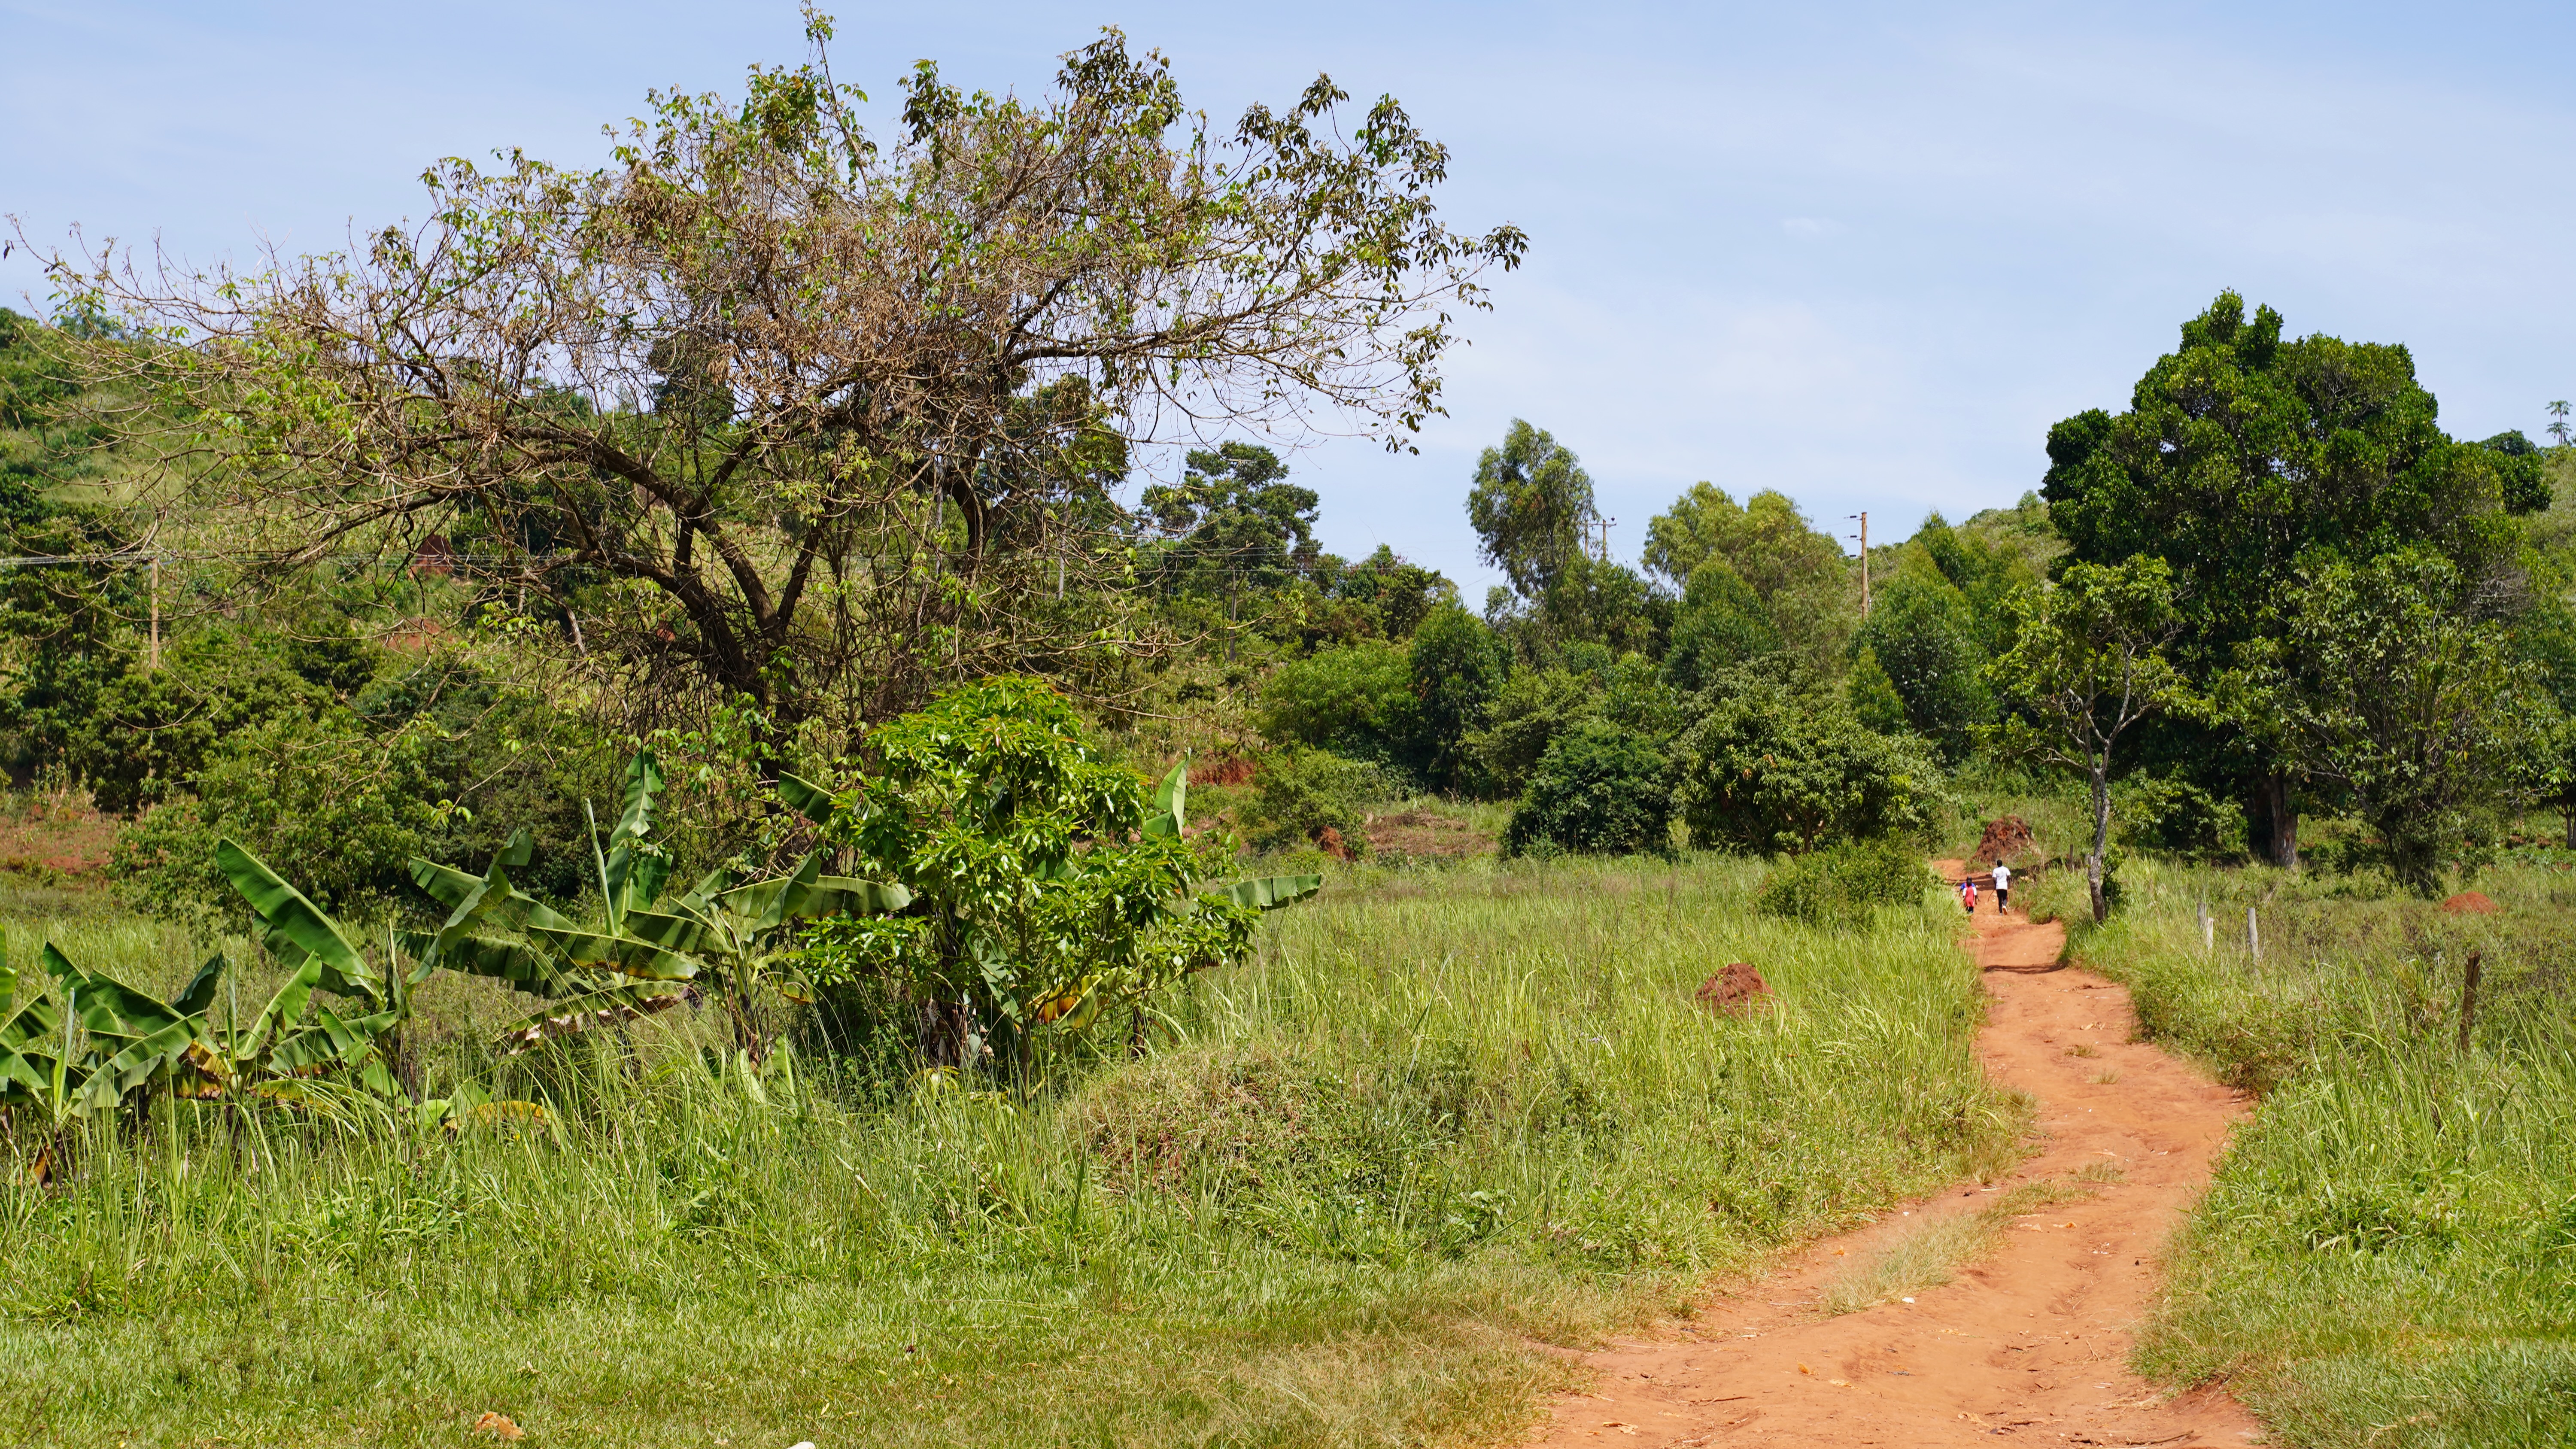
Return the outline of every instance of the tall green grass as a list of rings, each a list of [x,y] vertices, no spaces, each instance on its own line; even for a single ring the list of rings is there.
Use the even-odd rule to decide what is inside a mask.
[[[2510,865],[2477,882],[2505,909],[2497,915],[2451,915],[2425,903],[2357,895],[2348,882],[2262,870],[2200,871],[2140,862],[2129,867],[2123,913],[2099,933],[2079,933],[2078,954],[2131,984],[2146,1034],[2198,1056],[2229,1082],[2266,1093],[2176,1247],[2169,1297],[2143,1342],[2144,1367],[2185,1381],[2225,1376],[2291,1445],[2498,1446],[2576,1443],[2576,999],[2576,934],[2567,917],[2576,881],[2546,868]],[[2484,978],[2468,1050],[2459,1049],[2461,986],[2469,952],[2480,952]],[[2256,907],[2261,956],[2246,949],[2246,906]],[[2195,915],[2204,900],[2217,920],[2206,948]]]
[[[1577,1343],[1683,1306],[1691,1285],[1959,1175],[1992,1175],[2017,1155],[2021,1113],[1984,1084],[1970,1050],[1981,996],[1946,914],[1895,908],[1866,929],[1824,932],[1751,914],[1756,867],[1705,861],[1373,872],[1273,921],[1251,963],[1198,977],[1148,1060],[1062,1064],[1050,1080],[1003,1092],[940,1077],[908,1085],[837,1079],[829,1057],[790,1054],[756,1077],[708,1052],[721,1031],[682,1015],[508,1065],[489,1085],[546,1104],[548,1115],[421,1134],[354,1101],[292,1117],[178,1104],[141,1129],[94,1136],[67,1187],[0,1186],[0,1442],[39,1444],[456,1445],[481,1412],[509,1414],[540,1444],[1345,1444],[1464,1442],[1509,1435],[1569,1372],[1528,1342]],[[108,919],[62,925],[86,960],[146,978],[185,957],[188,943]],[[1691,1000],[1704,977],[1731,959],[1755,961],[1779,993],[1775,1008],[1721,1018]],[[432,1077],[470,1069],[469,1025],[494,1004],[460,997]],[[18,920],[12,944],[24,952],[48,923]]]

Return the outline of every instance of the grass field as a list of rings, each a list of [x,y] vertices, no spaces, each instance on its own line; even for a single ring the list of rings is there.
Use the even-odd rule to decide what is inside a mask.
[[[2189,1382],[2223,1374],[2285,1444],[2304,1446],[2508,1446],[2576,1443],[2576,1003],[2576,931],[2568,923],[2576,876],[2547,859],[2496,868],[2474,882],[2503,908],[2496,914],[2454,914],[2427,903],[2359,895],[2344,881],[2256,869],[2211,871],[2136,862],[2125,870],[2123,912],[2103,931],[2077,930],[2076,955],[2130,983],[2148,1036],[2199,1057],[2230,1082],[2267,1092],[2173,1254],[2170,1299],[2141,1346],[2146,1371]],[[2474,950],[2484,974],[2468,1048],[2458,1044],[2464,968]],[[2245,947],[2247,906],[2256,907],[2261,958]],[[2217,921],[2206,950],[2196,914],[2205,900]]]
[[[1275,917],[1251,964],[1197,978],[1172,1039],[1146,1061],[1069,1065],[1027,1091],[844,1079],[811,1054],[755,1078],[707,1068],[684,1017],[512,1067],[494,1087],[545,1101],[547,1117],[424,1135],[353,1102],[255,1118],[186,1103],[145,1130],[91,1143],[67,1188],[0,1187],[0,1442],[37,1444],[459,1445],[479,1414],[508,1414],[537,1445],[1433,1444],[1505,1437],[1568,1372],[1528,1342],[1579,1343],[1683,1306],[1689,1286],[1949,1178],[1994,1174],[2020,1154],[2021,1108],[1985,1086],[1969,1049],[1981,998],[1946,911],[1890,911],[1867,933],[1829,934],[1750,915],[1759,866],[1699,861],[1347,871],[1320,900]],[[190,943],[127,918],[18,916],[7,924],[14,960],[51,933],[78,958],[149,980],[176,973]],[[1725,1019],[1690,999],[1710,971],[1733,959],[1755,961],[1780,993],[1776,1009]],[[429,1087],[460,1071],[486,1003],[457,994]]]

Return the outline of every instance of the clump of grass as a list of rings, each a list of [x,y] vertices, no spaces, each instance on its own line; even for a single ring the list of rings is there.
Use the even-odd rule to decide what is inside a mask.
[[[872,1445],[1457,1442],[1508,1439],[1570,1371],[1527,1342],[1584,1342],[1672,1308],[1699,1279],[2016,1157],[2025,1114],[1985,1082],[1971,1050],[1982,998],[1946,915],[1888,910],[1856,939],[1752,913],[1753,866],[1705,859],[1373,870],[1271,920],[1253,962],[1193,977],[1147,1060],[1063,1061],[1046,1084],[847,1077],[830,1057],[781,1054],[755,1096],[740,1071],[709,1069],[724,1026],[682,1012],[517,1059],[496,1073],[475,1054],[491,1002],[461,986],[423,1024],[433,1093],[474,1071],[495,1094],[544,1103],[543,1128],[418,1134],[395,1117],[163,1105],[146,1125],[98,1135],[61,1191],[0,1180],[0,1443],[454,1445],[480,1412],[505,1412],[540,1442]],[[83,958],[147,984],[196,950],[134,923],[81,922]],[[1778,1010],[1728,1019],[1691,1000],[1712,959],[1755,961],[1778,994]],[[18,922],[16,946],[75,926]]]

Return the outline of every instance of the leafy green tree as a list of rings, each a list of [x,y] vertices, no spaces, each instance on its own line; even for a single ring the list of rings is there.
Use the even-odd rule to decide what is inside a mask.
[[[2249,649],[2249,667],[2231,682],[2234,708],[2265,742],[2306,773],[2348,791],[2360,819],[2378,835],[2377,853],[2402,886],[2428,897],[2440,894],[2442,856],[2465,840],[2473,812],[2498,801],[2554,720],[2540,673],[2515,654],[2505,625],[2481,614],[2458,567],[2436,553],[2421,548],[2389,553],[2366,563],[2335,561],[2305,571],[2285,636]]]
[[[1683,734],[1673,750],[1681,768],[1676,804],[1699,846],[1760,854],[1804,852],[1832,842],[1928,829],[1941,787],[1940,768],[1916,742],[1866,729],[1837,699],[1799,688],[1779,672],[1750,668],[1721,679],[1711,693],[1718,701]]]
[[[1857,638],[1903,703],[1907,727],[1933,743],[1946,763],[1955,764],[1966,757],[1972,745],[1972,730],[1993,720],[1994,700],[1982,674],[1987,661],[1973,612],[1965,596],[1936,570],[1927,565],[1901,569],[1880,593]]]
[[[1458,603],[1457,586],[1438,571],[1410,563],[1383,543],[1370,556],[1355,563],[1344,563],[1329,554],[1319,560],[1317,571],[1332,599],[1360,605],[1370,611],[1376,634],[1390,640],[1408,639],[1435,608]]]
[[[1951,526],[1937,511],[1929,515],[1911,542],[1919,547],[1963,600],[1978,643],[1989,656],[2010,646],[2004,630],[2010,618],[2004,602],[2018,588],[2039,580],[2024,552],[1998,540]]]
[[[891,134],[874,134],[858,93],[831,76],[828,22],[815,16],[808,64],[752,68],[740,97],[658,92],[600,170],[566,169],[510,149],[494,171],[454,158],[430,169],[425,224],[362,229],[360,245],[240,274],[124,266],[121,256],[53,255],[52,275],[80,301],[187,346],[85,348],[83,380],[142,390],[171,445],[222,435],[190,482],[242,544],[302,562],[468,533],[527,550],[510,571],[536,588],[587,574],[599,582],[558,602],[590,618],[576,651],[662,708],[746,697],[774,732],[819,719],[843,728],[903,713],[949,680],[1037,668],[1088,689],[1125,678],[1150,617],[1127,585],[1137,554],[1113,491],[1157,425],[1301,430],[1317,409],[1398,448],[1435,412],[1458,312],[1487,305],[1480,275],[1521,259],[1520,231],[1455,231],[1435,211],[1450,156],[1389,97],[1340,120],[1347,95],[1321,76],[1287,106],[1252,105],[1229,127],[1189,110],[1163,57],[1133,53],[1115,31],[1068,55],[1046,95],[964,91],[918,64]]]
[[[1633,652],[1659,655],[1670,620],[1670,602],[1655,593],[1641,576],[1617,563],[1580,555],[1567,560],[1532,607],[1500,620],[1501,630],[1517,644],[1516,653],[1525,660],[1545,660],[1577,644],[1600,646],[1615,655]]]
[[[1171,540],[1157,561],[1167,588],[1233,598],[1245,591],[1272,591],[1311,573],[1321,553],[1311,534],[1320,500],[1314,490],[1285,482],[1289,467],[1267,447],[1230,441],[1216,449],[1189,451],[1182,484],[1149,486],[1141,495],[1142,508]]]
[[[2184,623],[2176,605],[2173,571],[2160,557],[2138,556],[2115,566],[2080,563],[2069,566],[2054,586],[2027,586],[2010,599],[2016,643],[1987,671],[1996,689],[2020,711],[2005,727],[2005,753],[2077,771],[2087,778],[2094,831],[2085,865],[2095,921],[2107,920],[2106,876],[2112,813],[2110,786],[2116,748],[2123,734],[2151,713],[2193,707],[2196,697],[2165,651]]]
[[[1849,635],[1858,623],[1858,589],[1852,565],[1832,538],[1812,528],[1791,499],[1773,490],[1760,491],[1739,507],[1725,491],[1703,482],[1695,485],[1666,512],[1649,521],[1643,561],[1646,570],[1687,593],[1688,582],[1708,561],[1723,560],[1752,590],[1786,649],[1819,675],[1836,676],[1847,661]]]
[[[1517,856],[1543,846],[1574,854],[1669,854],[1672,796],[1671,767],[1654,740],[1604,720],[1588,718],[1557,735],[1536,767],[1506,829],[1504,851]]]
[[[1414,704],[1409,762],[1434,790],[1474,793],[1484,785],[1472,738],[1487,725],[1492,704],[1509,674],[1508,660],[1500,643],[1481,620],[1454,605],[1435,610],[1413,635],[1409,658]]]
[[[1652,661],[1634,653],[1611,659],[1606,649],[1596,645],[1567,650],[1566,667],[1514,670],[1494,700],[1486,727],[1472,738],[1487,784],[1501,797],[1521,796],[1540,762],[1556,739],[1581,722],[1601,719],[1660,744],[1678,732],[1682,712],[1680,703],[1659,677]]]
[[[1903,733],[1913,729],[1906,703],[1885,671],[1878,665],[1873,649],[1865,642],[1856,650],[1852,665],[1844,680],[1844,697],[1847,706],[1858,720],[1871,729],[1884,734]]]
[[[1313,878],[1287,878],[1230,890],[1206,889],[1207,864],[1184,834],[1185,771],[1176,769],[1153,800],[1140,776],[1102,758],[1068,701],[1038,680],[1004,677],[963,686],[870,734],[873,768],[831,799],[826,838],[849,848],[864,875],[904,887],[910,902],[901,915],[850,921],[808,950],[818,987],[867,978],[895,980],[935,1060],[958,1066],[1025,1060],[1040,1026],[1086,1026],[1107,1009],[1124,1007],[1140,1040],[1154,994],[1191,972],[1240,958],[1259,908],[1313,892]]]
[[[1409,649],[1384,640],[1364,639],[1279,666],[1264,684],[1255,720],[1267,740],[1278,746],[1328,749],[1357,758],[1390,760],[1402,751],[1414,728],[1413,659]]]
[[[2234,663],[2242,646],[2284,639],[2302,572],[2338,560],[2361,563],[2402,548],[2429,547],[2471,580],[2495,583],[2510,569],[2519,536],[2510,510],[2547,502],[2520,478],[2515,455],[2447,437],[2404,346],[2348,343],[2322,334],[2286,341],[2281,316],[2266,306],[2248,317],[2242,297],[2227,291],[2182,328],[2181,343],[2141,377],[2126,412],[2088,411],[2051,428],[2044,496],[2075,562],[2108,567],[2145,553],[2166,559],[2173,571],[2178,624],[2172,657],[2203,689]],[[2280,865],[2296,864],[2295,765],[2274,747],[2250,741],[2262,853]],[[2229,742],[2214,735],[2168,753],[2214,758]]]
[[[1782,641],[1758,595],[1720,554],[1707,559],[1693,570],[1676,613],[1663,664],[1664,675],[1677,689],[1700,690],[1720,673],[1746,661],[1782,650]]]
[[[1514,419],[1501,446],[1483,451],[1466,505],[1469,519],[1479,538],[1481,557],[1503,572],[1523,599],[1544,598],[1567,566],[1585,557],[1586,536],[1598,519],[1592,482],[1572,452],[1524,420]]]

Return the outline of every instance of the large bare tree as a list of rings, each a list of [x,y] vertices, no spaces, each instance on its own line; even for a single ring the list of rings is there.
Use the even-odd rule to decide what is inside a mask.
[[[1286,111],[1255,105],[1226,133],[1187,113],[1163,57],[1132,54],[1117,31],[1070,55],[1043,100],[960,92],[924,61],[903,81],[900,132],[883,144],[861,124],[862,95],[831,76],[828,19],[808,11],[813,57],[794,69],[753,68],[742,100],[656,92],[600,170],[566,170],[512,151],[490,169],[452,158],[428,170],[429,220],[385,229],[342,252],[204,272],[109,245],[54,254],[55,278],[74,298],[169,346],[93,349],[99,371],[149,368],[155,417],[186,419],[176,476],[231,523],[237,543],[288,568],[330,555],[446,550],[516,574],[562,612],[564,644],[642,680],[749,699],[772,720],[859,723],[911,705],[942,681],[1010,668],[1088,679],[1150,645],[1131,602],[1132,520],[1113,492],[1135,448],[1236,429],[1360,433],[1395,448],[1436,411],[1456,313],[1488,304],[1479,277],[1522,256],[1520,231],[1453,232],[1432,206],[1448,157],[1387,97],[1346,133],[1336,120],[1346,95],[1321,77]]]

